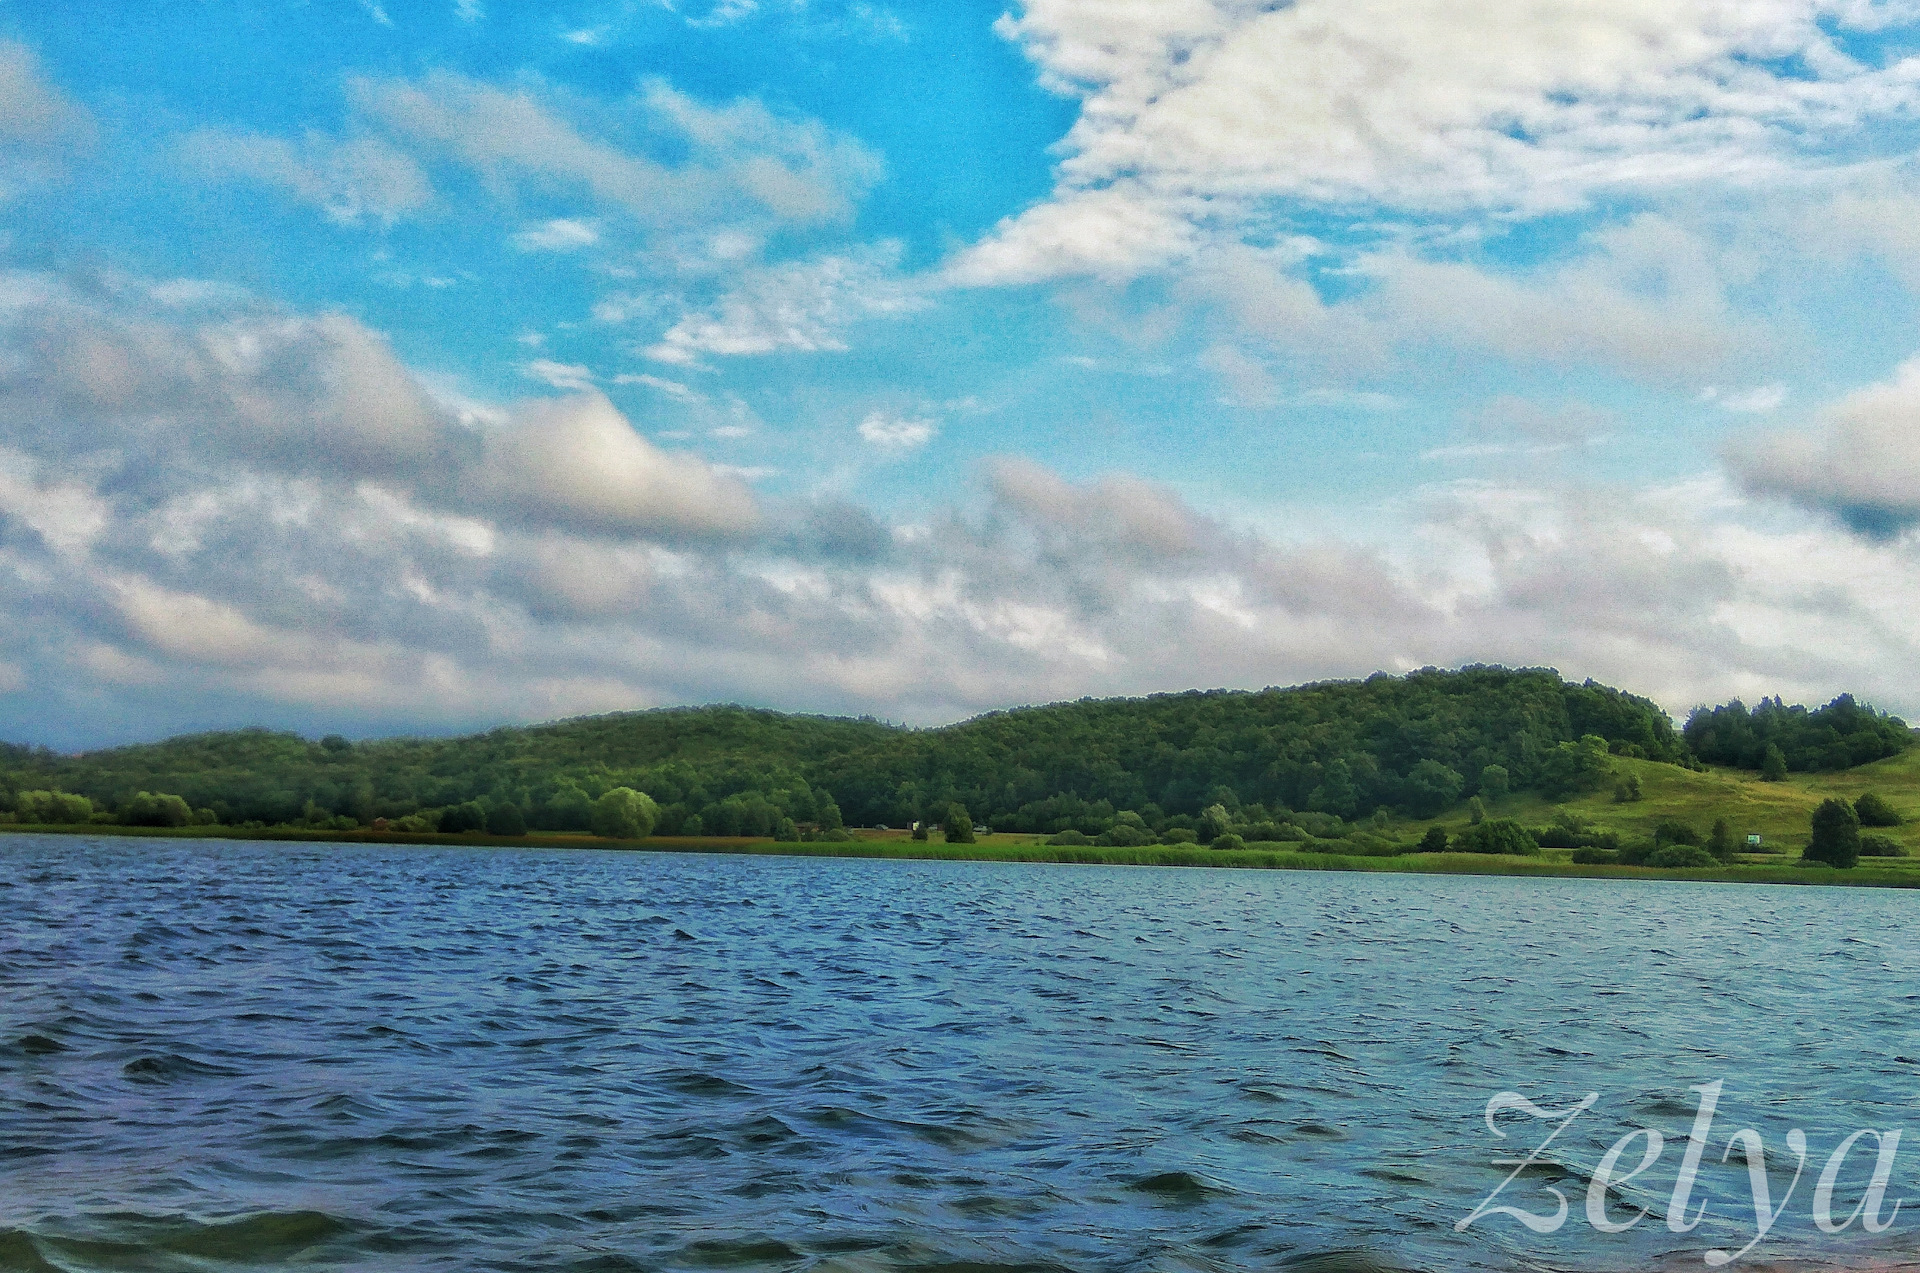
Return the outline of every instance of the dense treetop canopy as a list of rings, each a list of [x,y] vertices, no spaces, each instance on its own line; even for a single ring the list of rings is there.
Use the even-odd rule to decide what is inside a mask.
[[[1797,772],[1843,769],[1892,756],[1913,744],[1913,734],[1904,721],[1857,702],[1845,693],[1817,710],[1785,705],[1779,698],[1763,699],[1751,710],[1738,700],[1713,708],[1696,708],[1689,716],[1683,732],[1685,742],[1700,759],[1708,763],[1762,770],[1770,744],[1780,749],[1786,771]]]
[[[1362,819],[1382,806],[1428,817],[1477,794],[1530,791],[1558,797],[1605,782],[1610,754],[1687,764],[1688,744],[1654,703],[1601,685],[1566,683],[1552,670],[1470,667],[1249,692],[1214,691],[1075,702],[997,712],[940,729],[912,730],[875,721],[792,715],[728,706],[615,714],[450,739],[320,740],[258,730],[196,735],[68,757],[19,746],[0,752],[0,807],[26,792],[71,791],[115,811],[146,793],[166,793],[226,823],[393,819],[459,808],[454,821],[484,819],[511,803],[534,829],[590,830],[597,802],[619,787],[646,793],[658,805],[655,834],[776,835],[794,828],[940,821],[954,803],[997,829],[1099,834],[1117,823],[1198,826],[1210,810],[1228,810],[1240,821]],[[1879,752],[1909,739],[1903,727],[1846,700],[1815,713],[1766,705],[1751,715],[1736,703],[1693,719],[1805,719],[1846,739],[1871,736]]]

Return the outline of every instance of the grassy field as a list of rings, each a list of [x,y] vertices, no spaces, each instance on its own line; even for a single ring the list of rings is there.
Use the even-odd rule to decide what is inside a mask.
[[[905,832],[858,831],[848,842],[788,843],[745,839],[662,837],[627,843],[580,835],[535,833],[522,837],[221,828],[146,829],[99,825],[71,827],[6,827],[12,831],[114,836],[131,835],[269,840],[525,846],[801,856],[1004,861],[1037,863],[1401,872],[1904,887],[1920,887],[1920,748],[1899,757],[1838,774],[1796,775],[1781,783],[1764,783],[1741,771],[1720,770],[1698,773],[1652,762],[1617,760],[1619,772],[1640,774],[1644,796],[1639,802],[1616,803],[1608,790],[1554,805],[1534,797],[1513,797],[1491,806],[1489,816],[1513,817],[1530,826],[1546,825],[1563,808],[1634,841],[1648,837],[1655,822],[1673,817],[1706,830],[1716,818],[1726,818],[1740,837],[1757,832],[1771,853],[1745,854],[1735,864],[1708,869],[1678,870],[1572,864],[1569,850],[1547,850],[1537,859],[1454,853],[1373,857],[1302,851],[1295,845],[1255,846],[1245,851],[1217,852],[1197,846],[1049,847],[1041,836],[1004,834],[985,837],[975,846],[912,841]],[[1914,857],[1863,860],[1849,872],[1797,866],[1812,809],[1827,796],[1855,798],[1866,790],[1877,791],[1908,819],[1905,825],[1880,831],[1903,844]],[[1401,841],[1416,841],[1430,823],[1403,819],[1389,824],[1384,834]],[[1464,807],[1434,821],[1454,834],[1468,825]]]

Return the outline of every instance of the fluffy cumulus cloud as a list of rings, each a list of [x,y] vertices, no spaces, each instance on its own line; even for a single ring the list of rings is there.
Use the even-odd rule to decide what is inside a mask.
[[[1240,0],[1121,6],[1082,0],[1032,0],[999,28],[1039,66],[1045,84],[1082,102],[1050,200],[1010,218],[956,265],[964,281],[1017,281],[1051,274],[1145,268],[1188,252],[1198,231],[1260,232],[1262,210],[1277,202],[1341,210],[1388,209],[1404,215],[1532,214],[1687,187],[1753,185],[1858,160],[1862,125],[1903,120],[1920,100],[1920,76],[1912,59],[1870,63],[1849,55],[1849,37],[1915,19],[1909,5],[1858,0],[1638,0],[1505,0],[1466,7],[1446,0],[1307,0],[1283,6]]]
[[[377,335],[347,318],[156,302],[153,289],[14,278],[1,322],[0,655],[12,693],[97,738],[199,724],[210,701],[231,716],[416,728],[720,698],[937,721],[1013,702],[1206,684],[1255,685],[1467,660],[1549,663],[1654,693],[1673,708],[1732,693],[1816,691],[1838,679],[1902,708],[1920,623],[1920,562],[1896,543],[1862,546],[1842,529],[1774,515],[1713,481],[1651,492],[1464,481],[1432,488],[1387,548],[1309,533],[1290,540],[1231,526],[1160,485],[1122,472],[1078,482],[1026,459],[988,461],[964,500],[887,522],[849,503],[758,499],[720,469],[651,442],[593,389],[461,415],[427,392]],[[1607,425],[1581,411],[1514,401],[1500,407],[1500,429],[1564,443]],[[1836,405],[1830,427],[1878,417],[1874,398]],[[890,437],[917,422],[883,417],[873,427]]]
[[[1822,410],[1812,422],[1799,429],[1737,439],[1728,446],[1727,460],[1750,488],[1833,516],[1849,527],[1870,537],[1888,539],[1920,523],[1920,358],[1904,363],[1889,381],[1854,392]]]

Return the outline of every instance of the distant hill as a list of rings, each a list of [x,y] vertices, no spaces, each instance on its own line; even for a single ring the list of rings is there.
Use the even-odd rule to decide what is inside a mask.
[[[616,785],[647,791],[663,806],[660,833],[770,835],[794,826],[895,825],[943,814],[951,801],[1000,830],[1099,830],[1130,809],[1149,825],[1184,822],[1216,803],[1259,817],[1297,811],[1328,820],[1362,818],[1383,807],[1405,817],[1434,817],[1476,795],[1563,799],[1607,785],[1617,757],[1691,767],[1700,763],[1664,712],[1648,700],[1591,682],[1571,684],[1551,670],[1472,667],[1251,692],[1215,691],[1075,702],[997,712],[939,729],[911,730],[874,721],[786,714],[728,706],[613,714],[449,739],[320,740],[258,730],[203,734],[67,757],[17,746],[0,755],[0,811],[25,791],[58,790],[90,797],[99,808],[119,808],[141,791],[172,793],[228,823],[395,819],[474,801],[490,810],[511,803],[535,829],[584,829],[590,801]],[[1912,742],[1904,724],[1848,700],[1847,722],[1873,733],[1875,758]],[[1824,735],[1814,764],[1854,757]]]

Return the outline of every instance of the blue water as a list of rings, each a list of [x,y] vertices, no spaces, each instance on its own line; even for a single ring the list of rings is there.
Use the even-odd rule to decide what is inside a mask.
[[[1698,1268],[1707,1247],[1740,1247],[1754,1232],[1745,1166],[1716,1164],[1733,1130],[1761,1131],[1779,1196],[1787,1128],[1806,1130],[1810,1162],[1773,1235],[1736,1268],[1894,1262],[1920,1250],[1920,1200],[1880,1236],[1816,1231],[1809,1200],[1825,1155],[1851,1130],[1920,1124],[1920,971],[1908,892],[1470,878],[760,858],[601,852],[0,837],[0,1269],[259,1269],[503,1270],[804,1269],[986,1273],[1019,1270]],[[1510,1088],[1552,1107],[1600,1097],[1500,1199],[1550,1213],[1555,1183],[1572,1203],[1565,1227],[1540,1236],[1499,1214],[1454,1227],[1506,1174],[1489,1161],[1549,1127],[1510,1113],[1497,1142],[1481,1119],[1488,1098]],[[1617,1136],[1643,1126],[1668,1135],[1666,1155],[1619,1193],[1612,1218],[1654,1207],[1636,1229],[1603,1236],[1584,1221],[1586,1175]],[[1724,1080],[1696,1231],[1674,1235],[1660,1221],[1701,1082]],[[1889,1197],[1920,1196],[1920,1127],[1897,1159]],[[1834,1211],[1845,1217],[1873,1165],[1870,1141],[1843,1171]]]

